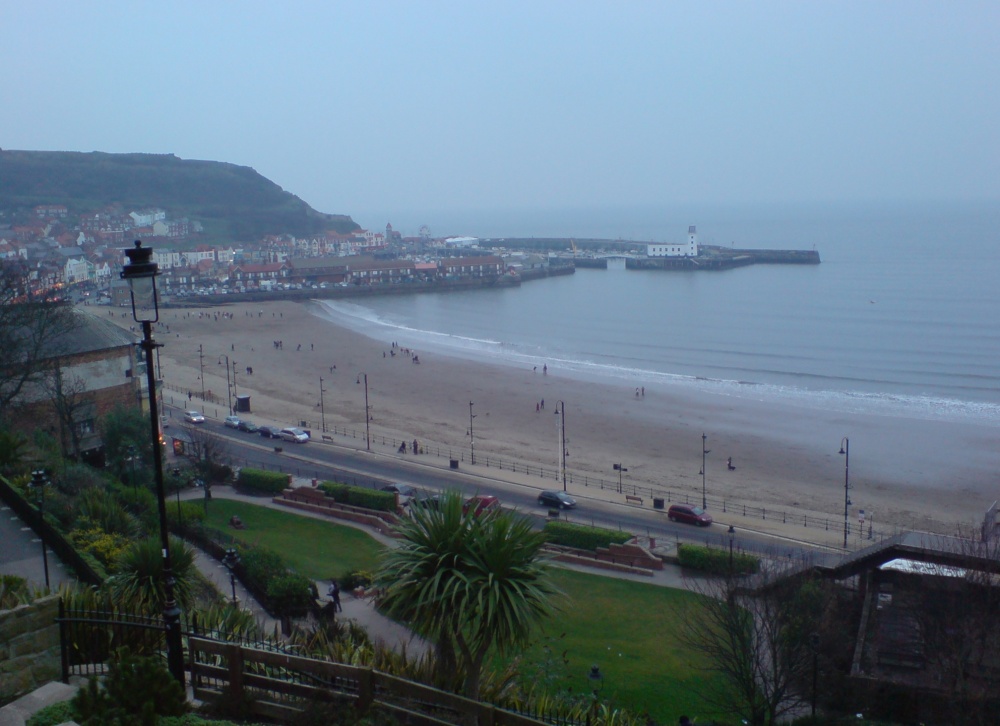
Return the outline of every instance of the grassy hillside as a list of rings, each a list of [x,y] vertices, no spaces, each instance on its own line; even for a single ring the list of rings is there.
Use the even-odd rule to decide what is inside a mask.
[[[172,155],[20,151],[0,150],[0,208],[15,209],[42,204],[64,204],[74,213],[97,209],[112,203],[120,203],[128,208],[159,207],[166,209],[172,217],[189,217],[229,240],[244,241],[257,239],[266,234],[289,233],[301,237],[327,229],[348,232],[359,228],[349,216],[318,213],[303,201],[249,168],[221,162],[184,160]]]

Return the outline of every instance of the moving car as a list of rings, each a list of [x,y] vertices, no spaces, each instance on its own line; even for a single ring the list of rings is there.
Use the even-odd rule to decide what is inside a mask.
[[[501,509],[499,500],[496,496],[488,495],[476,495],[465,501],[463,505],[463,514],[471,511],[475,517],[481,514]]]
[[[703,509],[697,506],[681,504],[674,504],[669,507],[667,514],[670,521],[674,521],[691,524],[698,526],[710,526],[713,522],[712,517]]]
[[[183,417],[185,422],[196,424],[204,423],[205,419],[204,415],[197,411],[194,410],[184,411]]]
[[[268,438],[281,438],[280,434],[280,430],[276,427],[270,426],[265,426],[258,427],[258,432],[261,437]]]
[[[550,490],[540,492],[538,499],[538,504],[552,508],[565,509],[570,509],[576,507],[576,501],[565,492]]]
[[[251,421],[244,419],[240,419],[237,425],[237,429],[240,431],[250,433],[254,433],[258,431],[258,426]]]
[[[233,415],[225,417],[224,424],[227,427],[235,429],[239,427],[240,421],[240,417]]]
[[[309,441],[309,435],[302,429],[295,427],[282,428],[279,434],[281,439],[287,441],[297,443],[305,443]]]

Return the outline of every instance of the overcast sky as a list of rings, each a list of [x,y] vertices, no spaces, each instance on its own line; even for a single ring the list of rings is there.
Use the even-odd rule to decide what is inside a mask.
[[[249,166],[325,213],[345,213],[373,227],[394,212],[532,209],[672,204],[758,204],[794,201],[1000,199],[1000,3],[953,0],[886,2],[469,2],[92,2],[5,1],[0,9],[0,146],[9,149],[172,153],[182,158],[216,160]]]

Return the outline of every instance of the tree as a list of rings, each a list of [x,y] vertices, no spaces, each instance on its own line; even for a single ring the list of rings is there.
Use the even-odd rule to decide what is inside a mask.
[[[781,582],[782,568],[769,561],[762,561],[760,573],[751,578],[731,576],[704,581],[692,588],[704,597],[685,611],[679,637],[688,646],[705,657],[708,670],[722,676],[701,695],[713,706],[753,726],[771,726],[808,700],[808,693],[803,687],[811,674],[813,652],[809,646],[809,634],[816,625],[809,616],[819,614],[804,612],[806,603],[816,604],[812,597],[798,597],[799,586],[793,581]]]
[[[85,413],[94,411],[94,404],[86,396],[86,382],[78,376],[67,377],[62,367],[60,358],[56,357],[50,361],[44,385],[52,402],[55,413],[60,425],[60,438],[64,455],[68,456],[74,460],[79,460],[82,434],[80,425],[85,417]]]
[[[39,382],[45,371],[45,361],[59,353],[59,340],[76,324],[71,308],[56,301],[51,294],[36,292],[28,265],[20,261],[0,260],[0,416],[12,410],[12,404],[30,384]]]
[[[185,453],[188,458],[193,461],[193,465],[206,486],[210,486],[224,467],[227,472],[231,473],[228,467],[231,460],[230,449],[225,439],[200,426],[192,424],[188,424],[183,427],[190,441],[185,445]]]
[[[468,698],[478,698],[485,657],[493,649],[503,656],[526,645],[532,629],[553,611],[553,597],[558,593],[549,576],[549,565],[539,557],[545,535],[534,530],[529,519],[521,515],[497,510],[477,516],[472,510],[463,513],[461,493],[449,491],[441,498],[439,508],[417,507],[397,528],[402,546],[387,553],[375,578],[375,585],[384,590],[380,602],[390,615],[409,622],[416,631],[436,644],[439,668],[452,675],[459,673],[464,680],[462,690]]]

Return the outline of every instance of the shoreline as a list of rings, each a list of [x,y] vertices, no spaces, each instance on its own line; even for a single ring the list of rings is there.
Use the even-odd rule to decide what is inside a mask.
[[[391,356],[392,340],[380,341],[334,323],[316,313],[312,303],[274,302],[162,311],[158,333],[165,382],[200,394],[198,346],[202,345],[206,390],[226,392],[226,376],[218,360],[227,355],[236,366],[239,392],[251,394],[251,420],[286,424],[320,419],[319,378],[324,378],[323,408],[328,426],[364,426],[364,387],[355,381],[367,372],[372,433],[468,451],[469,400],[474,402],[476,455],[495,455],[558,469],[559,442],[553,414],[557,401],[566,400],[567,465],[572,473],[617,481],[614,462],[629,469],[624,481],[701,497],[702,432],[707,434],[706,489],[709,497],[844,519],[844,458],[837,453],[844,434],[852,445],[850,468],[852,529],[859,508],[875,514],[875,525],[953,533],[959,525],[978,526],[987,507],[995,500],[993,456],[998,438],[995,429],[981,425],[816,410],[789,403],[762,402],[674,386],[646,385],[644,395],[635,396],[634,385],[581,380],[551,367],[547,373],[420,350],[418,366],[403,355]],[[727,471],[726,458],[732,457],[736,471]],[[132,321],[114,311],[125,328]]]

